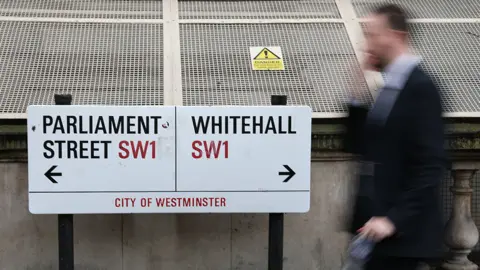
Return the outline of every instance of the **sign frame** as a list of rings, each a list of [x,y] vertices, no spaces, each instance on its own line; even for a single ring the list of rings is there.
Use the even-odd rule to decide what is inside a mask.
[[[310,163],[311,109],[306,106],[273,107],[269,106],[198,106],[194,107],[184,106],[147,107],[131,106],[89,106],[85,105],[71,106],[32,105],[28,107],[29,146],[29,211],[35,214],[54,214],[71,213],[75,214],[128,213],[266,213],[274,212],[303,213],[310,211]],[[158,137],[170,140],[158,154],[167,152],[174,153],[175,170],[168,172],[167,178],[175,175],[175,183],[162,188],[148,186],[151,181],[142,182],[142,174],[146,175],[148,169],[140,169],[137,175],[122,171],[117,176],[117,180],[123,177],[133,179],[144,186],[136,191],[132,186],[108,189],[102,181],[107,176],[96,178],[87,172],[81,172],[89,162],[74,159],[67,161],[59,159],[52,163],[39,161],[41,146],[40,142],[53,134],[47,134],[34,138],[45,128],[39,126],[38,119],[42,119],[46,112],[57,112],[58,116],[70,114],[78,116],[82,116],[82,109],[84,114],[96,115],[96,110],[105,111],[118,111],[117,115],[128,114],[137,111],[146,114],[152,111],[173,113],[174,119],[166,117],[168,124],[161,122],[156,123],[164,129],[176,133],[172,139],[171,133],[164,136],[158,133]],[[296,115],[289,121],[301,122],[298,127],[291,123],[290,128],[298,133],[288,134],[288,118],[280,118],[284,123],[282,134],[276,134],[280,139],[289,136],[301,137],[303,142],[301,146],[294,143],[289,149],[286,142],[301,140],[289,138],[276,143],[272,136],[265,140],[273,142],[267,147],[280,149],[274,156],[296,156],[291,152],[300,149],[301,156],[285,162],[278,161],[264,177],[259,177],[264,184],[274,180],[288,188],[284,189],[258,185],[251,181],[247,188],[235,187],[229,190],[227,185],[223,186],[213,183],[216,190],[209,190],[207,183],[203,189],[201,184],[191,190],[185,191],[188,186],[192,186],[206,176],[200,177],[187,183],[179,183],[179,179],[186,179],[202,173],[188,173],[186,177],[183,172],[192,169],[194,163],[180,160],[192,155],[179,154],[179,146],[183,144],[182,153],[185,147],[192,144],[192,139],[197,135],[201,142],[221,138],[223,134],[194,134],[186,135],[189,126],[188,119],[200,114],[201,110],[206,115],[211,115],[216,111],[235,113],[242,111],[247,115],[234,115],[243,119],[254,112],[251,117],[271,114],[278,117],[289,114]],[[244,144],[248,142],[255,143],[256,137],[267,136],[269,134],[224,134],[223,138],[237,137],[239,143],[228,146],[237,154],[244,149],[247,156],[248,148]],[[257,168],[269,167],[269,159],[264,156],[253,162]],[[92,171],[101,174],[103,169],[108,172],[117,167],[108,167],[113,165],[103,165]],[[221,162],[218,157],[204,162],[205,166],[219,166],[213,164]],[[73,163],[71,171],[76,165],[79,169],[73,173],[68,173],[68,167],[61,162]],[[241,167],[231,175],[236,179],[237,175],[249,171]],[[263,143],[257,143],[250,151],[260,151]],[[102,135],[86,134],[85,138],[89,136],[98,140],[103,139]],[[125,136],[108,134],[103,137],[119,137],[117,141],[125,139]],[[236,166],[225,165],[226,172],[233,171]],[[101,207],[107,203],[120,205],[120,207]],[[238,157],[231,162],[242,163],[243,159]],[[80,179],[87,182],[76,186]],[[91,188],[96,180],[99,187]],[[152,164],[148,165],[157,168],[163,167]],[[136,137],[145,139],[144,134]],[[203,173],[213,171],[207,168]],[[247,139],[238,139],[246,135]],[[61,134],[55,138],[62,139]],[[182,203],[183,207],[175,207]],[[44,182],[39,186],[38,181]],[[195,205],[203,207],[190,207]]]

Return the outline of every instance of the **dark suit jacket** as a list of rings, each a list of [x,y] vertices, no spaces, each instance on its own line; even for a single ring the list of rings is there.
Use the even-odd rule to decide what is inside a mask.
[[[372,162],[374,169],[361,175],[350,229],[353,234],[373,216],[386,216],[395,224],[397,231],[395,235],[379,243],[374,250],[375,253],[391,256],[430,258],[440,256],[443,238],[443,223],[440,204],[439,188],[445,172],[444,132],[440,94],[433,82],[420,68],[414,68],[403,89],[398,94],[395,102],[383,125],[371,120],[367,108],[350,106],[345,143],[346,150],[352,153],[360,154],[362,161]]]

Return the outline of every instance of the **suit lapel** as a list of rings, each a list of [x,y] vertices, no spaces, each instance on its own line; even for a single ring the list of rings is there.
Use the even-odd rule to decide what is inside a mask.
[[[389,116],[394,105],[401,90],[397,89],[390,88],[386,88],[381,91],[368,115],[368,119],[367,120],[370,124],[374,124],[378,126],[384,126]]]
[[[385,125],[389,117],[398,97],[406,86],[417,68],[417,62],[412,62],[408,67],[406,73],[399,74],[390,81],[385,86],[378,96],[368,115],[367,122],[382,127]]]

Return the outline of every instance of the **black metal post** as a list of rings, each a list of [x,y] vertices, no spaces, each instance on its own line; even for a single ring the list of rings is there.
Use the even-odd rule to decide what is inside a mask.
[[[283,270],[283,248],[284,240],[283,242],[284,230],[284,213],[269,213],[269,224],[268,247],[268,270]],[[287,105],[287,96],[283,95],[271,95],[271,105],[277,106],[278,105]]]
[[[58,239],[59,261],[59,270],[74,270],[74,245],[73,222],[73,214],[58,214]],[[55,101],[55,105],[72,105],[72,97],[70,94],[64,95],[55,94],[54,99]]]

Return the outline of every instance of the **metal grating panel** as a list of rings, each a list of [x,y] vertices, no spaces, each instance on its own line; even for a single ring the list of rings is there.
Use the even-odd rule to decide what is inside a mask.
[[[480,74],[479,70],[480,56],[480,24],[464,24],[450,23],[446,24],[432,23],[426,23],[418,24],[412,24],[413,39],[412,44],[418,54],[424,58],[423,68],[435,78],[442,90],[444,97],[444,110],[447,112],[480,112]]]
[[[445,175],[444,181],[442,181],[440,189],[440,196],[443,208],[443,217],[445,224],[447,223],[450,217],[453,206],[453,195],[450,190],[453,184],[453,179],[451,175],[451,171],[447,171]],[[448,252],[448,247],[444,244],[444,250]]]
[[[352,0],[353,5],[357,14],[357,16],[362,17],[366,16],[371,11],[383,3],[395,3],[401,5],[409,10],[411,18],[480,18],[480,1],[476,0],[397,0]]]
[[[128,1],[116,0],[36,0],[0,0],[0,16],[38,17],[52,17],[75,18],[111,18],[134,19],[162,19],[162,0],[157,0],[153,1],[149,0],[130,0]]]
[[[180,19],[295,19],[328,18],[341,18],[334,0],[286,0],[254,1],[189,1],[179,0],[179,9]]]
[[[86,23],[49,23],[27,22],[0,22],[0,109],[0,113],[24,113],[28,104],[52,104],[54,93],[72,93],[75,104],[136,105],[163,105],[163,32],[162,24],[108,24]]]
[[[288,94],[290,104],[301,104],[310,106],[314,112],[345,112],[343,103],[348,97],[347,91],[359,88],[365,92],[364,101],[371,102],[371,97],[364,80],[354,80],[354,74],[358,73],[359,66],[348,38],[343,24],[326,23],[322,24],[205,24],[193,24],[181,25],[181,51],[183,94],[184,105],[269,105],[271,94]],[[281,46],[285,65],[285,71],[252,71],[249,50],[249,46]]]

